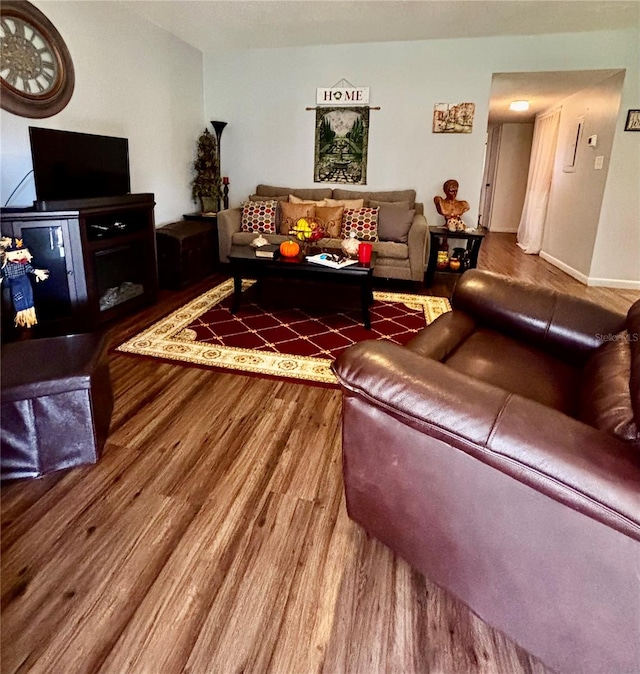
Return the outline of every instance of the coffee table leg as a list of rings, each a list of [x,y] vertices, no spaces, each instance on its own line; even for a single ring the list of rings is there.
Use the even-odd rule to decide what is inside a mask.
[[[369,308],[373,303],[373,298],[371,280],[368,275],[363,281],[361,285],[361,305],[364,325],[365,329],[369,330],[371,329]]]
[[[231,310],[232,315],[236,313],[239,307],[241,294],[242,290],[242,278],[239,272],[234,272],[234,291]]]

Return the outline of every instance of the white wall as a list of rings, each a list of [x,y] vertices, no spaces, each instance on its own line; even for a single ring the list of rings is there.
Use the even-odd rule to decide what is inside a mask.
[[[491,217],[489,229],[496,232],[517,232],[525,198],[534,125],[530,123],[510,123],[502,125],[493,195]]]
[[[190,194],[191,164],[195,155],[195,141],[204,128],[201,53],[114,2],[53,2],[35,1],[35,5],[50,19],[64,38],[74,62],[76,84],[73,96],[67,107],[55,116],[40,120],[23,118],[1,110],[1,167],[0,197],[3,205],[12,191],[31,167],[28,126],[34,126],[127,137],[129,144],[132,192],[154,192],[156,199],[156,225],[181,219],[183,213],[196,210]],[[11,201],[11,205],[31,205],[36,196],[31,176]]]
[[[628,109],[640,108],[640,39],[636,45],[636,63],[639,67],[627,72],[610,156],[609,167],[589,276],[588,284],[612,287],[633,287],[640,289],[640,172],[640,132],[623,132]],[[635,280],[633,286],[626,281],[630,279]]]
[[[470,202],[469,223],[477,220],[492,73],[626,68],[622,106],[637,107],[640,64],[638,57],[638,27],[630,30],[580,34],[348,45],[283,49],[242,50],[204,55],[205,118],[228,121],[222,140],[222,172],[231,178],[231,204],[237,204],[254,190],[257,183],[313,187],[314,113],[304,108],[315,105],[315,87],[330,87],[343,77],[356,86],[371,86],[371,105],[382,109],[371,113],[367,188],[374,189],[415,188],[431,222],[438,221],[432,199],[440,192],[444,180],[455,177],[460,183],[459,197]],[[430,125],[435,102],[475,102],[476,112],[473,134],[432,134]],[[631,139],[636,155],[623,147],[620,116],[609,171],[628,186],[640,184],[640,155],[636,138]],[[628,208],[616,201],[617,191],[606,189],[603,210],[615,223],[617,240],[635,242],[636,232],[626,228]],[[600,273],[607,278],[640,281],[640,267],[612,263],[609,257],[598,255]]]
[[[600,221],[600,208],[607,180],[624,76],[621,72],[560,102],[561,110],[557,149],[542,246],[541,256],[552,261],[560,261],[563,268],[574,276],[584,281],[588,281],[596,237]],[[564,172],[563,167],[568,141],[575,129],[575,120],[584,116],[584,122],[576,153],[575,172]],[[604,156],[603,168],[596,171],[594,164],[596,156]],[[587,138],[597,134],[597,147],[587,146]],[[628,243],[619,241],[619,247],[626,247]]]

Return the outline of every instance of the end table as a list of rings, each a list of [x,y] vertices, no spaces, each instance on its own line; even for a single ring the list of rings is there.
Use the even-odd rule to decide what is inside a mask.
[[[432,286],[436,272],[441,273],[459,275],[468,269],[476,268],[480,247],[485,234],[484,230],[474,229],[470,229],[459,232],[451,232],[445,227],[439,227],[429,226],[430,238],[430,248],[429,259],[425,279],[425,286]],[[465,241],[465,249],[468,255],[468,263],[456,271],[448,269],[442,270],[437,270],[437,257],[439,248],[442,242],[449,239]]]

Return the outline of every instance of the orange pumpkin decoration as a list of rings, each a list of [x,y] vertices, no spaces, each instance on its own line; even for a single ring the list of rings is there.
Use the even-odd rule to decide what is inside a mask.
[[[281,243],[279,249],[282,256],[287,257],[295,257],[299,254],[300,248],[299,244],[294,241],[289,240]]]

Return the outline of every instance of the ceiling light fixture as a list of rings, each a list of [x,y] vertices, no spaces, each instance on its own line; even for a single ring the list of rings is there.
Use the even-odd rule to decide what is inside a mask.
[[[522,111],[527,111],[529,108],[529,101],[525,100],[519,100],[515,101],[512,101],[509,106],[510,110],[521,112]]]

